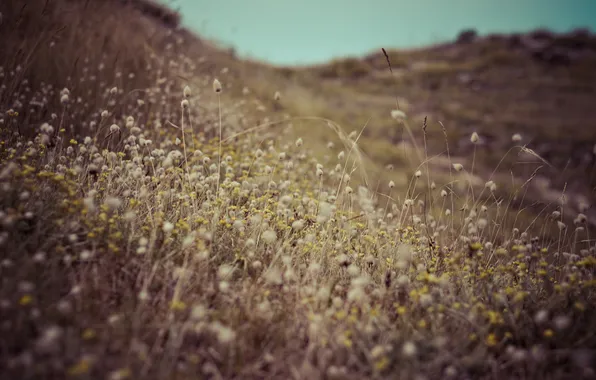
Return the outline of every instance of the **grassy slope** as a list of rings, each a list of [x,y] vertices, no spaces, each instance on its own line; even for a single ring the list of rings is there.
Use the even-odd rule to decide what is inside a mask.
[[[390,376],[433,378],[557,378],[594,375],[590,362],[594,344],[594,251],[583,215],[575,227],[563,217],[534,218],[535,212],[519,213],[521,197],[538,197],[535,189],[518,192],[500,179],[510,177],[509,168],[524,182],[537,165],[519,168],[512,156],[495,175],[498,191],[482,191],[496,160],[502,158],[514,131],[534,141],[564,141],[560,152],[575,152],[577,142],[593,136],[586,128],[575,134],[564,133],[557,119],[577,123],[592,112],[578,91],[593,91],[574,78],[591,79],[592,73],[581,65],[549,70],[495,41],[392,54],[395,76],[388,75],[382,55],[310,69],[278,69],[238,59],[175,27],[177,15],[144,1],[119,2],[45,1],[1,2],[2,16],[0,54],[0,183],[1,319],[0,368],[14,378],[137,378],[384,378]],[[397,93],[418,137],[421,117],[429,116],[426,154],[434,159],[421,166],[409,144],[394,145],[404,137],[403,127],[388,117]],[[451,162],[461,162],[472,172],[467,139],[474,128],[489,145],[476,149],[474,177],[449,170]],[[358,143],[365,155],[358,157],[349,133],[367,124]],[[503,114],[500,103],[515,96],[528,97],[527,108],[519,100]],[[558,181],[570,180],[586,168],[573,164]],[[436,120],[446,123],[451,160],[444,154],[445,138]],[[592,180],[572,185],[574,192],[587,194]],[[456,75],[471,71],[474,84],[462,85]],[[573,202],[560,210],[575,218],[578,206]],[[220,96],[211,89],[216,76],[224,85]],[[534,111],[532,99],[553,106]],[[190,89],[187,108],[181,107],[186,84]],[[367,172],[368,187],[360,187]]]
[[[474,155],[475,174],[486,180],[496,168],[495,181],[509,192],[514,188],[510,177],[518,177],[517,187],[533,174],[539,179],[530,185],[529,202],[553,203],[564,188],[567,193],[572,207],[576,212],[580,203],[593,203],[596,181],[593,149],[596,137],[593,126],[596,74],[592,68],[596,59],[595,37],[579,35],[559,36],[544,35],[537,32],[534,36],[498,36],[478,40],[470,44],[451,44],[413,51],[390,53],[394,72],[390,73],[384,56],[379,52],[363,59],[338,60],[332,64],[302,69],[281,69],[280,74],[287,78],[275,84],[289,92],[288,106],[297,113],[323,115],[343,124],[348,128],[359,128],[369,122],[362,139],[363,150],[378,163],[410,168],[419,164],[419,160],[408,161],[401,150],[394,147],[403,140],[410,141],[401,126],[390,118],[389,110],[396,108],[396,96],[409,117],[411,126],[421,146],[423,119],[428,118],[427,138],[428,156],[445,155],[448,144],[453,161],[464,162],[469,169]],[[524,43],[531,38],[546,40],[544,50],[557,52],[571,58],[571,62],[541,59]],[[535,157],[522,154],[514,147],[526,144],[549,163],[551,167]],[[481,144],[473,156],[474,145],[469,140],[473,131],[480,134]],[[510,138],[517,133],[522,135],[522,141],[514,144]],[[446,137],[439,122],[443,123],[447,129]]]

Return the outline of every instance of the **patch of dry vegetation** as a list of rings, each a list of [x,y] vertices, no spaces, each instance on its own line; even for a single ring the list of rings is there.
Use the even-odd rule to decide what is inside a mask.
[[[182,30],[169,30],[144,13],[117,3],[65,1],[2,2],[2,49],[0,76],[0,330],[0,366],[3,376],[14,378],[186,378],[322,378],[327,379],[396,378],[560,378],[593,376],[596,321],[593,317],[596,258],[585,215],[574,213],[575,223],[565,223],[566,204],[526,225],[509,218],[512,200],[499,195],[500,182],[490,176],[475,184],[473,166],[462,166],[443,153],[447,176],[436,176],[428,158],[415,168],[401,187],[389,178],[389,169],[365,182],[366,160],[358,147],[361,132],[346,133],[331,120],[277,117],[284,103],[283,92],[258,100],[237,78],[240,74],[219,65],[230,58],[204,58],[208,48]],[[336,138],[321,152],[309,132],[298,138],[301,123],[334,131]],[[394,120],[403,122],[401,113],[393,112]]]

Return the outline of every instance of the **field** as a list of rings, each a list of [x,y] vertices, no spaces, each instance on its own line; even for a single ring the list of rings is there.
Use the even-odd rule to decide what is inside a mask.
[[[0,373],[2,378],[45,379],[584,379],[596,377],[596,259],[594,202],[596,183],[596,37],[583,31],[560,35],[540,30],[526,35],[478,37],[412,51],[381,51],[310,67],[275,67],[241,58],[181,28],[179,14],[149,1],[9,0],[0,2],[0,335]]]

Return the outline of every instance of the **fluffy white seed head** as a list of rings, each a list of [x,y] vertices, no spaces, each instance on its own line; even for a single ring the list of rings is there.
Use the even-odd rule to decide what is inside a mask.
[[[398,121],[402,121],[406,119],[406,115],[403,111],[395,109],[391,111],[391,117],[396,120]]]
[[[213,84],[213,88],[214,92],[219,94],[220,93],[222,92],[222,87],[221,83],[218,79],[214,79]]]

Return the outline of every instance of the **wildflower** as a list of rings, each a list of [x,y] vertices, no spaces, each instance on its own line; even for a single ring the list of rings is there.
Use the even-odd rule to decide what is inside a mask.
[[[181,106],[183,109],[187,109],[189,106],[189,101],[186,99],[185,99],[181,101]]]
[[[477,132],[473,132],[470,138],[470,141],[474,144],[476,144],[479,140],[479,136]]]
[[[109,373],[108,380],[124,380],[130,378],[132,374],[131,375],[131,370],[128,368],[120,368]]]
[[[296,147],[301,147],[303,144],[303,140],[302,138],[298,138],[295,143]]]
[[[113,123],[110,127],[110,132],[113,133],[114,133],[120,130],[120,127],[118,125],[114,124]]]
[[[516,133],[512,135],[512,141],[515,142],[519,142],[523,139],[522,138],[521,134],[517,133]]]
[[[302,230],[304,228],[305,224],[304,220],[297,220],[293,222],[291,226],[293,230],[298,231]]]
[[[67,104],[69,101],[69,95],[67,94],[62,94],[60,100],[61,104]]]
[[[222,280],[227,279],[231,277],[233,273],[235,268],[231,265],[226,264],[222,264],[218,269],[217,273],[217,277]]]
[[[459,171],[463,170],[463,165],[459,163],[455,163],[451,165],[456,172],[461,172]]]
[[[391,117],[396,120],[398,121],[402,121],[406,119],[406,115],[403,111],[396,109],[392,110],[391,111]]]
[[[265,281],[270,284],[273,285],[281,285],[282,283],[282,275],[280,270],[276,267],[271,267],[265,274]]]
[[[422,174],[422,171],[421,170],[417,170],[414,175],[416,178],[420,178]]]
[[[557,330],[564,330],[568,328],[571,324],[571,319],[566,316],[560,315],[556,317],[553,320],[554,325]]]
[[[391,189],[392,189],[396,186],[395,185],[394,181],[390,180],[392,181],[389,181],[388,187]]]
[[[105,205],[107,206],[109,210],[113,211],[117,209],[121,206],[122,202],[119,198],[115,197],[107,197],[105,201]]]
[[[185,86],[183,90],[183,95],[185,98],[189,98],[191,95],[191,90],[189,86]]]
[[[164,223],[162,228],[165,233],[169,233],[173,231],[174,229],[174,224],[170,222],[164,222]]]
[[[112,87],[110,90],[110,94],[113,95],[117,94],[118,90],[118,88],[116,87]]]
[[[275,101],[279,101],[281,99],[281,95],[279,91],[276,91],[274,94],[274,99]]]
[[[412,357],[416,355],[417,351],[416,345],[413,342],[409,341],[407,343],[406,341],[402,347],[402,353],[407,357]]]
[[[350,260],[348,255],[344,254],[342,254],[337,257],[337,261],[340,266],[342,266],[346,267],[350,264]]]
[[[37,340],[35,344],[36,350],[42,353],[46,353],[58,348],[57,346],[59,338],[63,335],[63,329],[58,326],[50,326],[45,330]]]
[[[277,239],[277,235],[274,230],[269,229],[262,233],[261,237],[263,241],[267,244],[271,244],[275,242]]]
[[[222,86],[219,80],[218,79],[214,79],[213,84],[213,88],[214,92],[220,94],[222,90]]]
[[[548,311],[543,309],[541,310],[539,310],[534,316],[534,320],[536,324],[542,324],[548,321],[548,316],[549,318]]]
[[[581,213],[579,213],[576,218],[575,221],[577,222],[574,224],[581,224],[586,223],[587,219],[587,216],[585,214]]]

